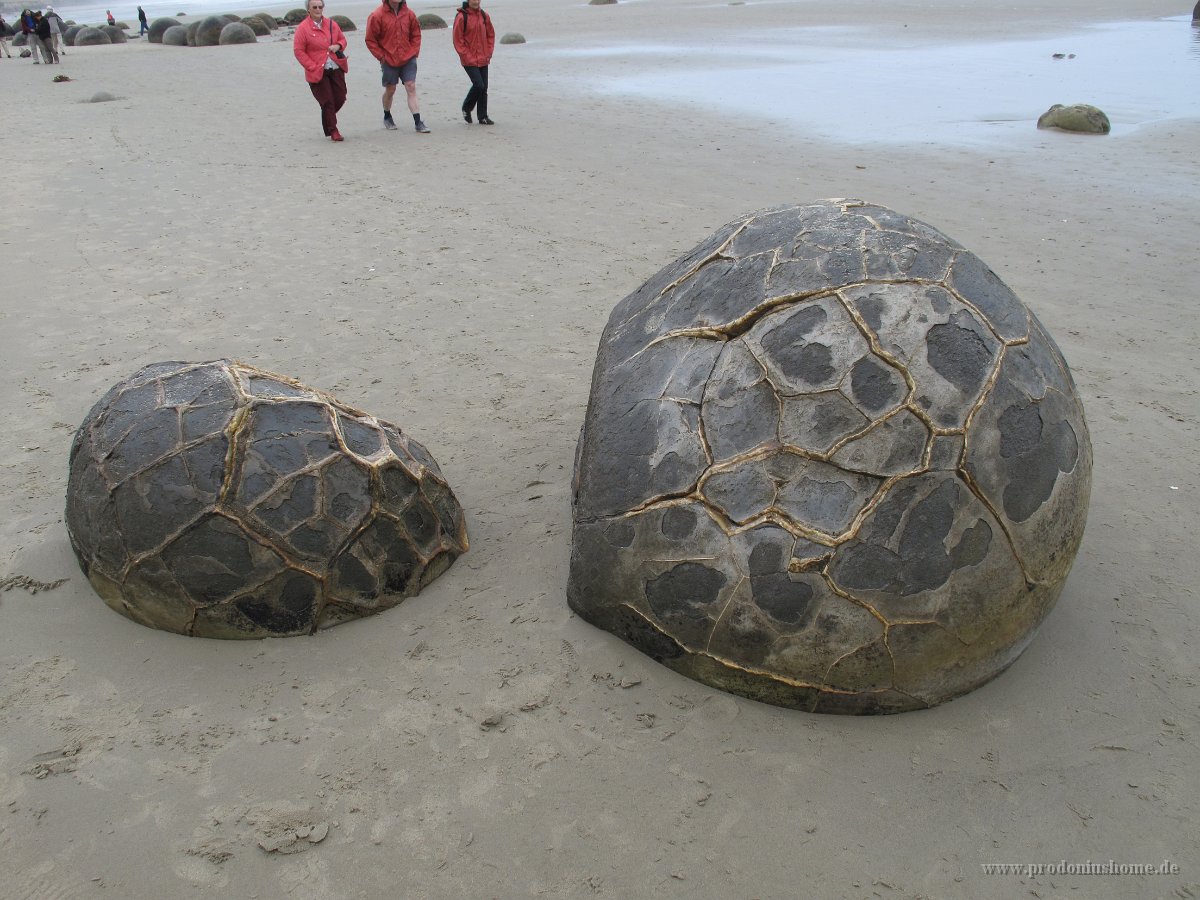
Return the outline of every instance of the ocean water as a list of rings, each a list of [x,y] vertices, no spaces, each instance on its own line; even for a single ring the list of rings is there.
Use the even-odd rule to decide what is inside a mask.
[[[293,7],[298,8],[304,6],[304,0],[298,0],[294,5],[284,8],[272,3],[261,0],[200,0],[196,3],[189,0],[169,0],[169,2],[144,2],[140,4],[147,14],[148,20],[183,13],[193,16],[209,15],[230,12],[241,14],[246,12],[278,9],[282,13]],[[54,6],[59,15],[65,20],[70,19],[82,24],[96,24],[105,22],[106,11],[111,10],[116,19],[130,25],[136,35],[138,21],[136,0],[120,0],[106,5],[76,4],[46,0],[30,3],[26,0],[15,0],[32,9],[44,9],[48,6]]]
[[[844,143],[985,144],[1030,134],[1038,117],[1053,104],[1089,103],[1105,110],[1118,137],[1152,122],[1200,116],[1200,28],[1190,26],[1190,16],[1158,20],[1107,23],[1048,38],[991,42],[924,42],[863,28],[800,28],[728,35],[710,46],[662,41],[614,46],[546,48],[550,54],[605,62],[597,76],[583,76],[591,90],[620,97],[639,98],[743,116],[747,127],[787,127]]]

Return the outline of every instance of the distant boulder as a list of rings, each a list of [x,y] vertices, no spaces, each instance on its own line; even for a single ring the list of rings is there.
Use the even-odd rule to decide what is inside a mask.
[[[108,34],[98,28],[86,27],[76,34],[74,46],[78,47],[87,46],[110,45],[112,42]]]
[[[279,21],[269,13],[263,12],[254,14],[254,16],[264,22],[270,30],[276,30],[279,26]]]
[[[418,16],[418,21],[419,25],[422,30],[437,29],[443,29],[448,27],[446,21],[439,16],[433,13],[426,13]]]
[[[195,37],[195,46],[199,47],[208,46],[215,46],[219,44],[221,32],[230,22],[223,16],[209,16],[200,21]]]
[[[332,15],[330,18],[340,26],[344,32],[356,31],[357,29],[355,23],[350,19],[343,15]]]
[[[1195,7],[1193,11],[1192,18],[1193,23],[1200,22],[1200,2],[1198,2]]]
[[[23,47],[27,45],[27,35],[23,33],[16,33],[13,38],[12,43],[12,47]]]
[[[199,29],[202,20],[198,20],[190,23],[186,26],[186,45],[190,47],[196,47],[196,35]]]
[[[589,5],[615,5],[619,0],[589,0]]]
[[[109,38],[112,44],[126,43],[127,39],[123,30],[119,26],[102,25],[99,30],[103,31]]]
[[[1092,134],[1108,134],[1111,129],[1111,124],[1106,114],[1096,107],[1085,104],[1077,104],[1069,106],[1055,104],[1038,119],[1037,126],[1040,130],[1053,128],[1065,131]]]
[[[502,44],[522,44],[526,42],[525,37],[519,33],[506,33],[501,37],[500,42]]]
[[[67,46],[74,46],[74,39],[78,32],[84,27],[80,25],[71,25],[62,32],[62,37],[63,43]]]
[[[257,43],[257,39],[253,30],[243,22],[233,22],[227,24],[219,34],[219,45],[227,45]]]
[[[283,20],[287,25],[297,25],[303,21],[307,16],[307,12],[303,9],[298,8],[291,10],[284,15]]]
[[[221,16],[228,21],[237,22],[242,21],[242,17],[232,13],[226,13]]]
[[[168,46],[188,46],[187,37],[188,27],[183,25],[175,25],[165,31],[162,37],[161,44]]]
[[[161,43],[163,35],[168,28],[182,24],[176,18],[170,17],[157,18],[150,23],[147,38],[150,43]]]
[[[258,16],[251,16],[242,19],[241,23],[250,28],[256,36],[266,36],[270,34],[270,28]]]

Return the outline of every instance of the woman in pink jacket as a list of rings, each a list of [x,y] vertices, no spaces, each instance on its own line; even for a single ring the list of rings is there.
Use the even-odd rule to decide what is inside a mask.
[[[487,106],[488,94],[488,69],[495,45],[495,33],[489,15],[480,8],[481,0],[465,0],[456,15],[453,30],[453,41],[461,63],[471,81],[472,85],[462,105],[463,116],[467,123],[472,123],[472,110],[477,109],[479,123],[485,125],[495,124],[488,116]]]
[[[335,21],[323,17],[324,0],[308,0],[306,8],[309,16],[297,26],[294,37],[294,54],[304,69],[306,79],[313,95],[321,106],[323,132],[335,142],[344,141],[337,127],[336,115],[344,104],[347,94],[345,74],[348,70],[348,62],[344,53],[347,43],[341,28]]]

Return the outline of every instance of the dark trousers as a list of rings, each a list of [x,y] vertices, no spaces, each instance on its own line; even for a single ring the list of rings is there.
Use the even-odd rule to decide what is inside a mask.
[[[465,112],[469,112],[477,107],[479,119],[487,118],[488,66],[477,67],[469,66],[463,66],[471,81],[472,85],[464,100],[462,108]]]
[[[325,70],[321,81],[309,85],[312,93],[320,105],[324,134],[328,136],[338,129],[336,115],[346,101],[347,94],[345,75],[339,68]]]

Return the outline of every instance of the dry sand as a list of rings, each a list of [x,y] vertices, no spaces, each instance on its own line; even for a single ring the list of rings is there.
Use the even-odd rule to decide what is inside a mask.
[[[528,45],[496,48],[491,130],[463,125],[456,110],[466,85],[444,31],[427,33],[419,83],[431,136],[379,129],[377,74],[356,31],[342,146],[326,141],[288,42],[200,50],[144,45],[71,50],[61,71],[0,60],[9,104],[3,143],[8,187],[0,341],[5,374],[0,461],[0,897],[16,897],[912,897],[1200,897],[1197,677],[1197,271],[1200,123],[1178,120],[1099,140],[1042,132],[991,147],[844,146],[757,124],[726,108],[689,111],[592,95],[573,78],[610,72],[604,60],[555,58],[543,50],[575,41],[722,40],[729,31],[818,23],[921,29],[953,39],[1041,35],[1080,23],[1187,13],[1161,0],[1022,0],[984,15],[967,0],[884,5],[861,0],[700,6],[669,0],[596,7],[544,0],[491,3],[498,30],[525,32]],[[1088,534],[1061,601],[1024,657],[992,684],[935,710],[874,719],[814,716],[757,704],[687,681],[571,615],[563,599],[570,539],[569,478],[598,336],[614,303],[717,226],[753,208],[831,196],[861,196],[927,220],[982,256],[1037,313],[1062,345],[1084,397],[1097,459]],[[73,558],[62,521],[67,453],[73,430],[102,391],[146,362],[231,356],[297,377],[401,425],[434,452],[468,513],[473,549],[423,594],[384,614],[304,639],[217,643],[148,630],[115,615],[94,595]],[[1179,873],[1152,877],[983,875],[981,864],[1109,861],[1176,863]],[[365,24],[366,6],[331,9]],[[119,101],[81,103],[103,89]]]

